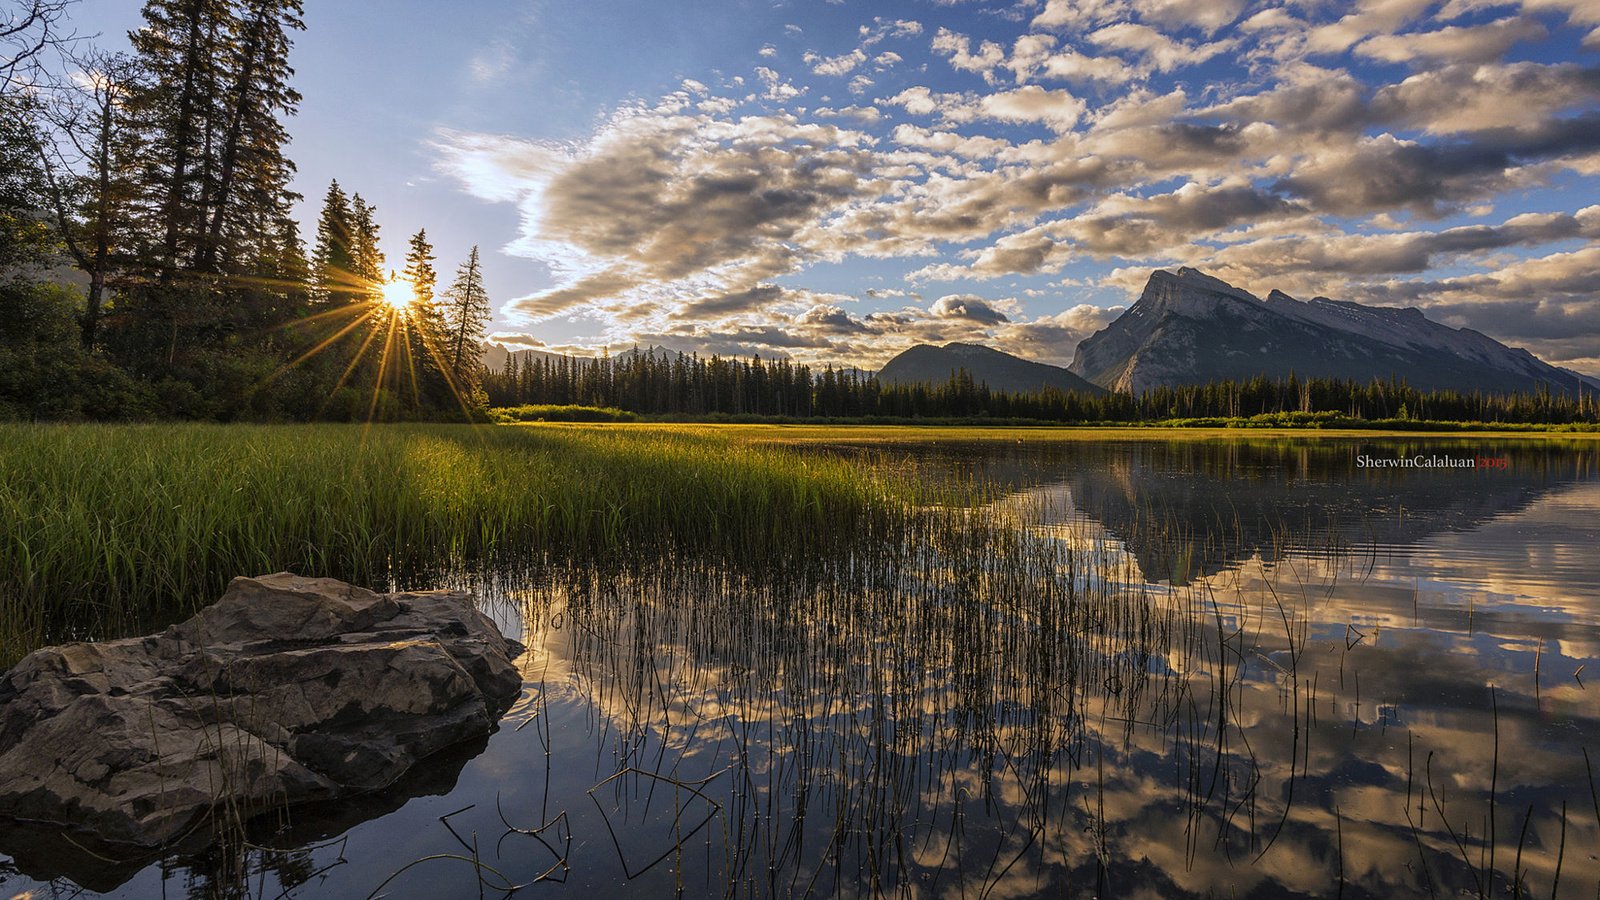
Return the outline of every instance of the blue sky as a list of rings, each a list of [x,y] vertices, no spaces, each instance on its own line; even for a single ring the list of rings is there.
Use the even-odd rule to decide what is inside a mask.
[[[640,345],[875,365],[912,343],[972,340],[1064,365],[1078,342],[1132,301],[1152,268],[1193,265],[1247,289],[1420,307],[1448,325],[1472,327],[1576,369],[1600,373],[1600,10],[1594,0],[1374,0],[1352,3],[1233,0],[744,0],[437,3],[389,0],[381,4],[311,3],[292,58],[305,101],[291,128],[307,224],[331,177],[376,204],[388,254],[398,260],[408,234],[426,226],[446,274],[479,243],[498,311],[491,330],[508,345],[583,352]],[[110,45],[138,21],[138,3],[82,0],[75,21]]]

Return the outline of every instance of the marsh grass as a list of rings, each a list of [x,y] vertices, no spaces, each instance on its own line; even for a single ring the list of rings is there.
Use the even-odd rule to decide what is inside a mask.
[[[1366,557],[1340,533],[1282,525],[1249,561],[1220,572],[1153,583],[1114,541],[1081,524],[1040,525],[1061,518],[1045,504],[922,505],[894,538],[856,548],[814,569],[780,570],[681,558],[664,565],[634,558],[532,573],[510,596],[540,658],[561,660],[582,692],[594,754],[592,788],[566,791],[547,811],[571,814],[640,889],[726,896],[1032,895],[1071,885],[1070,893],[1125,894],[1147,887],[1169,896],[1339,891],[1357,897],[1429,892],[1485,897],[1558,885],[1565,843],[1594,845],[1556,804],[1532,806],[1514,822],[1494,814],[1502,789],[1499,708],[1490,696],[1492,758],[1405,727],[1406,742],[1384,740],[1381,724],[1358,724],[1384,697],[1362,699],[1362,668],[1380,655],[1375,629],[1328,629]],[[1344,782],[1341,743],[1381,759],[1388,771],[1372,783]],[[1204,551],[1205,542],[1153,509],[1137,528]],[[670,833],[679,838],[642,857],[616,836]],[[1428,759],[1401,780],[1413,736]],[[685,805],[684,784],[705,802]],[[1595,886],[1592,864],[1576,879]]]
[[[892,526],[896,504],[887,503],[888,481],[856,465],[690,429],[645,431],[578,427],[79,425],[71,426],[0,426],[0,665],[47,641],[120,637],[187,614],[217,597],[233,576],[285,570],[339,578],[374,588],[427,584],[432,573],[502,556],[603,555],[631,548],[711,548],[731,555],[796,550]]]

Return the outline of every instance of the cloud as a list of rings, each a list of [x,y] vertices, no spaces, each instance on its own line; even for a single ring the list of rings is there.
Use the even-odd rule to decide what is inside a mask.
[[[1210,34],[1235,21],[1247,6],[1246,0],[1134,0],[1134,5],[1144,19],[1175,27],[1187,26],[1200,29]]]
[[[1528,130],[1504,128],[1482,132],[1473,140],[1429,145],[1385,135],[1361,141],[1347,151],[1329,153],[1315,158],[1276,184],[1278,188],[1327,212],[1348,216],[1403,208],[1425,217],[1438,218],[1476,199],[1531,182],[1530,176],[1518,168],[1521,164],[1600,149],[1600,113],[1549,122]]]
[[[1126,309],[1121,306],[1102,307],[1089,304],[1078,304],[1054,314],[1042,316],[1029,321],[1006,323],[994,333],[993,343],[997,348],[1021,357],[1063,366],[1070,365],[1079,342],[1106,326]]]
[[[1064,90],[1050,90],[1032,84],[1015,89],[982,94],[966,93],[936,93],[923,86],[910,88],[884,100],[885,104],[903,107],[908,113],[921,116],[937,114],[946,124],[963,124],[983,120],[1020,124],[1038,123],[1058,132],[1070,131],[1088,107],[1085,101]]]
[[[1000,121],[1017,123],[1038,122],[1058,132],[1070,131],[1088,107],[1085,101],[1064,90],[1048,90],[1032,84],[1013,90],[987,94],[978,102],[977,109],[983,117]]]
[[[1307,48],[1314,53],[1336,54],[1344,52],[1367,38],[1377,35],[1393,33],[1420,17],[1433,5],[1434,0],[1359,0],[1354,11],[1335,22],[1314,28],[1307,37]]]
[[[1089,41],[1109,49],[1130,52],[1139,56],[1144,65],[1160,72],[1168,72],[1180,67],[1201,63],[1231,49],[1237,43],[1231,39],[1199,44],[1177,41],[1146,25],[1124,22],[1102,28],[1090,34]]]
[[[867,55],[858,48],[848,53],[833,57],[823,58],[814,53],[808,53],[803,56],[804,61],[811,65],[814,74],[829,76],[841,76],[849,73],[867,61]]]
[[[1009,321],[1007,316],[998,310],[988,301],[975,295],[946,295],[935,301],[930,308],[931,314],[942,319],[961,319],[984,325],[995,325]]]
[[[1300,272],[1316,272],[1323,276],[1344,276],[1362,279],[1373,276],[1420,273],[1447,262],[1452,263],[1490,251],[1535,246],[1571,239],[1600,240],[1600,205],[1572,213],[1546,213],[1517,215],[1498,225],[1461,226],[1436,232],[1418,231],[1377,234],[1350,234],[1339,232],[1284,235],[1224,248],[1202,262],[1221,277],[1257,283],[1272,281]]]
[[[1526,62],[1487,66],[1455,65],[1427,70],[1380,89],[1371,103],[1377,119],[1440,134],[1510,128],[1535,129],[1561,113],[1600,100],[1600,68],[1586,68],[1571,64],[1548,65]]]
[[[1600,344],[1600,247],[1593,246],[1574,251],[1555,253],[1514,263],[1487,273],[1446,278],[1393,281],[1367,286],[1360,296],[1368,301],[1421,305],[1430,316],[1457,327],[1470,327],[1529,349],[1549,361],[1596,370],[1596,346]]]
[[[1033,29],[1075,29],[1100,23],[1126,14],[1128,6],[1125,0],[1047,0],[1045,7],[1030,23]]]
[[[559,287],[516,302],[516,310],[530,317],[550,317],[588,304],[616,311],[621,303],[641,303],[658,308],[678,307],[698,315],[722,315],[774,302],[782,296],[763,280],[792,270],[806,253],[818,220],[871,190],[867,176],[872,162],[854,133],[832,126],[804,124],[787,117],[752,117],[720,122],[702,117],[641,113],[615,119],[581,152],[562,153],[549,146],[460,135],[445,135],[445,170],[463,180],[476,194],[498,200],[517,199],[525,213],[521,249],[569,275]]]
[[[1500,59],[1516,43],[1541,39],[1547,36],[1547,30],[1536,20],[1518,17],[1509,17],[1479,26],[1450,26],[1436,30],[1396,35],[1381,35],[1367,39],[1354,48],[1357,54],[1385,62],[1441,61],[1459,63],[1482,63]]]
[[[765,87],[762,96],[767,99],[782,102],[794,99],[804,93],[806,89],[798,87],[786,80],[774,70],[767,67],[758,67],[754,70],[758,78]]]
[[[983,41],[976,52],[972,50],[970,38],[941,27],[932,40],[932,48],[935,52],[947,57],[951,66],[958,70],[977,73],[992,83],[995,70],[1005,61],[1006,51],[1000,44],[990,41]]]
[[[1032,80],[1051,80],[1095,84],[1123,84],[1138,77],[1138,72],[1119,58],[1112,56],[1089,56],[1070,47],[1057,48],[1057,38],[1046,34],[1031,34],[1017,38],[1010,55],[1003,66],[1013,72],[1016,81],[1020,83]]]

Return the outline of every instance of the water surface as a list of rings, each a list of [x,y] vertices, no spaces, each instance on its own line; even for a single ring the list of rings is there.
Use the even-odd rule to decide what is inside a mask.
[[[1600,888],[1600,803],[1590,761],[1600,750],[1600,614],[1600,462],[1593,442],[1231,438],[1188,441],[906,444],[893,450],[930,478],[970,479],[988,488],[980,508],[935,510],[914,530],[830,559],[728,560],[650,556],[462,575],[509,631],[527,642],[525,693],[491,738],[433,759],[388,791],[334,808],[303,808],[209,851],[114,863],[86,855],[48,834],[0,834],[0,895],[79,896],[79,885],[116,896],[472,896],[534,881],[526,895],[610,895],[1199,896],[1595,895]],[[1505,469],[1362,469],[1356,459],[1421,455],[1506,459]]]

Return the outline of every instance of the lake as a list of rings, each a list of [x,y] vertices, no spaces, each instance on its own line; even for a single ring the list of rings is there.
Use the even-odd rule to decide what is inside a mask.
[[[917,524],[831,558],[732,560],[690,555],[628,555],[578,563],[541,559],[446,579],[478,591],[507,633],[524,641],[525,692],[490,739],[432,758],[389,790],[330,808],[300,807],[208,848],[155,860],[100,859],[51,834],[0,832],[0,894],[241,897],[496,896],[528,883],[527,896],[803,895],[992,896],[1439,896],[1511,893],[1592,897],[1600,884],[1600,488],[1600,444],[1552,439],[1215,437],[1185,440],[852,443],[845,437],[811,448],[969,488],[966,501],[925,509]]]

